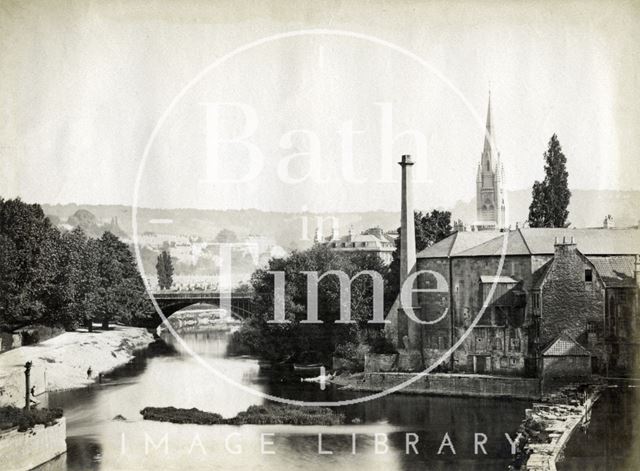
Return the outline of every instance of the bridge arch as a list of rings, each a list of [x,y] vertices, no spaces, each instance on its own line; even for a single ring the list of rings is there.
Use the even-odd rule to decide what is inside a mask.
[[[220,309],[229,307],[230,315],[236,319],[243,321],[248,317],[253,314],[253,308],[252,297],[249,295],[232,295],[230,301],[227,299],[222,300],[220,293],[199,292],[165,291],[162,291],[149,294],[154,297],[164,316],[168,318],[175,313],[190,306],[201,304],[207,304]],[[162,319],[155,310],[151,320],[156,326],[162,324]]]

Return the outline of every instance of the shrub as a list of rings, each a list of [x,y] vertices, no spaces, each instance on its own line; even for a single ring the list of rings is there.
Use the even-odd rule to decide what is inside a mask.
[[[184,423],[204,425],[224,424],[224,419],[220,414],[201,411],[195,408],[189,409],[181,409],[173,407],[147,407],[139,411],[145,420],[153,420],[158,421],[184,424]]]
[[[383,333],[379,334],[371,337],[370,336],[369,343],[371,347],[371,352],[377,354],[392,354],[397,353],[397,350],[392,343]]]
[[[0,407],[0,429],[6,429],[18,426],[18,431],[23,432],[38,424],[49,426],[54,424],[58,419],[62,417],[63,413],[62,409],[57,408],[53,409],[32,409],[29,411],[12,406]]]
[[[175,423],[184,423],[204,425],[215,425],[220,424],[239,425],[250,424],[254,425],[275,424],[302,425],[334,425],[345,423],[345,414],[339,414],[328,408],[318,407],[307,407],[288,405],[269,405],[250,406],[246,411],[238,413],[234,418],[225,419],[217,413],[205,412],[194,408],[190,409],[179,409],[172,407],[146,407],[140,411],[144,419]]]

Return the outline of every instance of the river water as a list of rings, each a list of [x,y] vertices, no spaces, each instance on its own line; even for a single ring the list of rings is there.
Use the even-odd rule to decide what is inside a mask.
[[[230,384],[213,374],[178,346],[177,352],[146,354],[108,376],[103,384],[86,389],[50,394],[49,406],[63,408],[66,416],[68,453],[47,465],[45,469],[53,471],[69,470],[260,469],[341,469],[447,469],[466,470],[505,469],[511,460],[511,447],[504,433],[513,437],[529,403],[522,401],[437,397],[397,394],[375,400],[339,408],[346,416],[348,425],[331,427],[257,426],[204,426],[144,421],[138,411],[147,406],[170,406],[202,409],[230,417],[252,405],[264,403],[264,399]],[[227,336],[219,333],[183,334],[186,343],[215,369],[237,382],[262,392],[305,400],[337,400],[357,397],[361,393],[338,391],[331,387],[322,390],[319,384],[281,381],[277,374],[261,374],[256,360],[249,358],[230,358],[226,356]],[[475,454],[474,433],[486,434],[485,454],[480,446]],[[416,447],[406,446],[417,438]],[[119,414],[127,420],[113,420]],[[443,442],[442,453],[437,453]]]

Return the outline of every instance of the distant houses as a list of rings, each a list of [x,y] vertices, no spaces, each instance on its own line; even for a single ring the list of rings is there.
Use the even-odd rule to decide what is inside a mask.
[[[330,236],[325,238],[317,231],[315,238],[316,243],[324,244],[330,249],[337,252],[346,253],[372,253],[378,255],[386,265],[391,263],[392,257],[395,250],[395,240],[398,234],[394,232],[386,232],[377,226],[356,234],[350,229],[348,235],[340,237],[335,228],[332,232]]]

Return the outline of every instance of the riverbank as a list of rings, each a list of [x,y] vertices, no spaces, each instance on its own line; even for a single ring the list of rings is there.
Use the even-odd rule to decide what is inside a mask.
[[[132,327],[114,326],[111,330],[90,332],[85,331],[67,332],[38,344],[19,348],[0,354],[0,406],[7,405],[23,406],[25,394],[24,385],[24,364],[28,361],[32,361],[31,378],[31,385],[35,387],[35,400],[46,392],[85,387],[95,382],[100,373],[104,374],[129,362],[136,351],[146,348],[154,341],[154,336],[145,329]],[[91,367],[91,377],[86,373]]]
[[[533,408],[526,411],[526,417],[518,431],[520,435],[517,446],[518,450],[516,460],[510,469],[520,469],[530,471],[555,471],[557,462],[562,459],[564,450],[571,437],[579,427],[588,425],[592,408],[600,396],[601,386],[597,385],[584,385],[574,386],[570,385],[563,388],[545,397],[542,403],[534,403]]]

